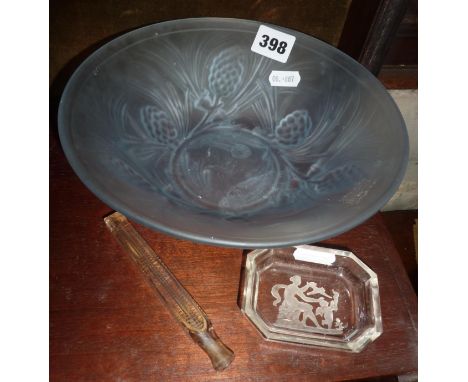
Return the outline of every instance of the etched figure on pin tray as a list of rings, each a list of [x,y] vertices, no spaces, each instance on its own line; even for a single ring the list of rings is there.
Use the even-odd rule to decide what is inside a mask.
[[[307,282],[304,286],[300,287],[302,280],[300,276],[295,275],[290,278],[291,284],[277,284],[272,287],[271,293],[275,299],[272,305],[277,306],[281,302],[276,322],[277,326],[293,329],[297,329],[320,333],[335,335],[342,334],[343,330],[346,326],[337,316],[334,320],[334,313],[338,311],[339,293],[332,289],[333,297],[326,293],[324,287],[318,287],[315,282]],[[283,298],[281,298],[279,291],[284,288]]]

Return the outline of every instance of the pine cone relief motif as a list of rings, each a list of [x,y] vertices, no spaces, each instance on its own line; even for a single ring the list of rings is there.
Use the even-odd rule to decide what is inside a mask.
[[[153,106],[146,106],[141,109],[140,114],[141,121],[145,129],[150,137],[155,139],[158,143],[163,144],[167,144],[176,141],[178,136],[178,132],[174,125],[168,116],[166,112],[159,110]]]
[[[219,97],[228,97],[232,95],[237,91],[242,80],[242,77],[244,73],[244,66],[241,58],[239,58],[239,53],[233,49],[225,49],[215,57],[212,62],[209,70],[208,81],[210,91],[215,95]]]
[[[275,136],[279,142],[285,145],[294,145],[299,143],[308,136],[309,136],[312,130],[312,122],[308,112],[305,110],[296,110],[283,118],[275,128]]]
[[[359,168],[352,164],[348,164],[336,168],[330,171],[325,175],[323,179],[316,183],[315,187],[315,191],[319,194],[324,195],[331,195],[335,193],[339,193],[351,188],[354,184],[358,184],[359,180],[363,179],[364,175]]]

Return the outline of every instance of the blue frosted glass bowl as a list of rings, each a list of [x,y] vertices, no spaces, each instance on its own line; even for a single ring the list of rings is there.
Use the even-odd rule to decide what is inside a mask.
[[[408,142],[405,124],[397,107],[383,86],[362,66],[338,50],[312,37],[277,26],[273,28],[295,36],[296,40],[286,64],[250,51],[260,22],[232,19],[203,18],[170,21],[145,27],[126,34],[108,43],[89,57],[72,76],[63,94],[59,111],[59,133],[64,150],[71,165],[81,179],[95,194],[112,208],[149,227],[187,239],[221,245],[249,248],[275,247],[314,242],[339,234],[361,223],[383,206],[396,190],[403,176],[408,156]],[[269,77],[273,71],[299,71],[301,79],[297,87],[271,87]]]

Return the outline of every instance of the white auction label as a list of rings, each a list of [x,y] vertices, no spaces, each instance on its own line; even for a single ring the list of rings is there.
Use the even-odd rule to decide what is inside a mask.
[[[277,61],[284,63],[286,63],[296,39],[296,37],[263,25],[260,25],[257,33],[251,48],[252,51]]]
[[[297,87],[301,79],[300,75],[298,71],[277,71],[273,70],[269,77],[269,81],[272,86],[287,87]]]
[[[326,265],[330,265],[334,263],[336,259],[335,255],[332,250],[325,248],[316,247],[312,246],[305,245],[301,246],[297,246],[293,254],[295,260],[318,263]]]

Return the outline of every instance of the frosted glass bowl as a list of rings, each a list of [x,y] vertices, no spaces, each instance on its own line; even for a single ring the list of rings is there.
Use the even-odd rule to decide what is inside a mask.
[[[115,39],[92,54],[75,72],[67,85],[61,100],[59,112],[59,133],[65,153],[74,170],[91,191],[112,208],[147,226],[183,238],[220,245],[250,248],[278,247],[319,241],[348,230],[362,222],[384,205],[396,190],[403,176],[408,156],[408,142],[405,124],[397,107],[383,86],[362,66],[335,48],[304,34],[276,26],[270,27],[294,36],[296,40],[286,64],[253,52],[251,48],[260,22],[232,19],[203,18],[170,21],[141,28]],[[269,75],[274,71],[299,71],[300,81],[297,87],[270,86]]]

